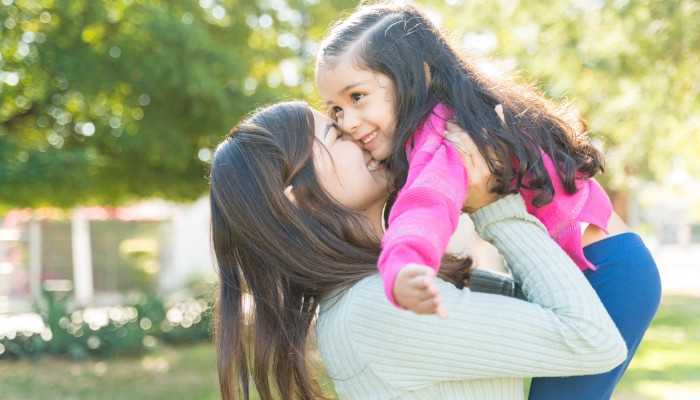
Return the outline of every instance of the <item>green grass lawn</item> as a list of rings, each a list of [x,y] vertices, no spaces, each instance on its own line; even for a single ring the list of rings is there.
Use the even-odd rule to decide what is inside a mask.
[[[622,380],[616,389],[614,400],[700,400],[700,298],[667,296],[663,298],[661,306],[653,322]]]
[[[616,388],[612,400],[700,400],[700,298],[673,296],[663,297],[659,309],[637,352],[624,376]]]
[[[153,354],[140,358],[120,358],[112,360],[81,362],[44,357],[35,363],[28,361],[16,362],[8,361],[0,362],[0,400],[89,399],[113,400],[120,399],[140,399],[197,400],[220,399],[217,380],[214,350],[209,343],[183,347],[166,347]]]
[[[45,357],[36,362],[24,361],[19,362],[7,361],[0,362],[0,399],[6,400],[53,399],[166,399],[170,400],[187,399],[219,399],[214,350],[209,343],[185,347],[166,347],[151,355],[140,358],[123,358],[111,360],[81,362]],[[688,297],[664,297],[660,309],[637,354],[615,392],[613,400],[681,400],[700,399],[700,299]],[[324,386],[330,389],[330,383],[326,381]]]

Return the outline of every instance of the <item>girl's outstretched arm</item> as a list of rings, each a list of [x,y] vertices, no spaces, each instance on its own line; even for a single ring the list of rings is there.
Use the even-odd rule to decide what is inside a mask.
[[[423,125],[417,129],[414,141],[407,146],[409,166],[406,184],[399,192],[389,217],[389,226],[382,240],[382,252],[379,258],[378,267],[384,281],[384,290],[387,298],[395,305],[420,313],[437,312],[442,319],[447,317],[446,310],[440,306],[440,300],[432,280],[436,274],[450,238],[456,229],[467,189],[467,172],[458,152],[451,143],[444,140],[445,121],[451,117],[451,111],[442,104],[438,104]]]

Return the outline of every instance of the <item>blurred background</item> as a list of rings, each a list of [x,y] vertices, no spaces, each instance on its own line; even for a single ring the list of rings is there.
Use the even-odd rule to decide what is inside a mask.
[[[214,352],[210,342],[211,300],[216,278],[209,247],[209,217],[206,176],[213,149],[241,118],[257,107],[278,100],[303,99],[319,105],[312,74],[315,49],[330,22],[352,11],[358,1],[270,0],[0,0],[0,399],[90,398],[218,399]],[[664,286],[663,303],[631,366],[615,392],[614,399],[700,399],[700,22],[700,0],[429,0],[419,2],[440,27],[489,74],[535,83],[547,96],[558,101],[570,101],[588,122],[592,141],[607,156],[606,172],[600,178],[617,211],[650,247],[658,262]],[[475,255],[480,266],[497,269],[500,262],[493,249],[474,238],[466,220],[452,248]]]

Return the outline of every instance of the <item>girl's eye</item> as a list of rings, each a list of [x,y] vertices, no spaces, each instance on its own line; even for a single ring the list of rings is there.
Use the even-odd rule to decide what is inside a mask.
[[[341,112],[342,110],[343,109],[337,106],[336,106],[332,108],[332,111],[336,114]]]
[[[355,102],[359,101],[360,99],[364,97],[364,94],[355,93],[351,95],[351,98],[354,103]]]

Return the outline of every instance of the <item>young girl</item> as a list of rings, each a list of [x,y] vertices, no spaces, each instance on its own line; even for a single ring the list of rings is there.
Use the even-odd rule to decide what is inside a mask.
[[[629,232],[592,176],[603,171],[601,154],[587,141],[585,121],[564,107],[556,106],[534,91],[506,80],[494,81],[482,74],[454,49],[420,9],[413,5],[388,3],[360,7],[348,20],[335,25],[320,46],[316,69],[317,85],[339,127],[373,155],[375,167],[380,161],[394,177],[394,187],[400,190],[389,217],[389,226],[383,240],[379,266],[388,299],[396,305],[420,313],[436,312],[442,318],[448,317],[433,279],[450,236],[454,232],[465,197],[468,177],[454,145],[444,138],[445,120],[452,120],[469,134],[496,178],[492,189],[499,195],[519,191],[527,201],[528,211],[540,219],[552,237],[578,265],[599,296],[627,343],[629,354],[623,365],[605,374],[583,377],[534,379],[529,398],[608,399],[632,357],[654,315],[660,299],[660,282],[656,265],[638,235]]]

